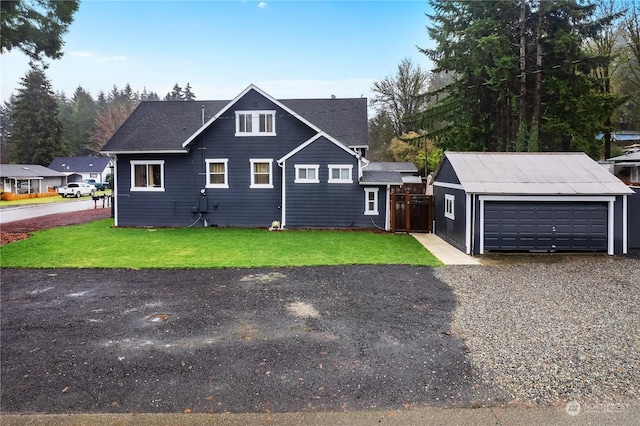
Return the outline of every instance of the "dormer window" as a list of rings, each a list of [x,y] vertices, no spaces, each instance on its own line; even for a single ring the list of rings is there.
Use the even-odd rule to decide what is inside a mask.
[[[275,111],[236,111],[236,136],[275,136]]]

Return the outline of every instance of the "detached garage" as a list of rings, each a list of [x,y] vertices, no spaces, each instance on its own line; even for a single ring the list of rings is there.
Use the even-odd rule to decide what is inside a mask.
[[[627,197],[634,192],[584,153],[469,153],[447,152],[434,177],[435,233],[467,254],[482,254],[489,251],[521,251],[542,252],[565,251],[602,251],[611,254],[627,254]]]

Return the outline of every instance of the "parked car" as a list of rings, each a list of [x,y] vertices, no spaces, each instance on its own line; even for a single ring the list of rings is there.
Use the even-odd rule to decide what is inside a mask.
[[[94,185],[98,191],[103,191],[110,187],[109,186],[108,182],[98,182],[94,180],[96,179],[86,179],[82,182],[88,183],[86,184]]]
[[[62,187],[58,188],[58,194],[64,198],[70,196],[80,197],[84,195],[89,195],[93,196],[96,191],[96,186],[83,182],[72,182]]]
[[[18,191],[17,193],[20,194],[26,194],[34,192],[31,188],[30,184],[27,182],[23,182],[19,184]]]

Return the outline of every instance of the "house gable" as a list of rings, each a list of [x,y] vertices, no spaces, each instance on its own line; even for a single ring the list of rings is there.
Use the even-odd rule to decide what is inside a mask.
[[[182,147],[185,148],[217,120],[224,116],[229,110],[252,111],[266,111],[272,109],[271,104],[283,110],[285,113],[295,117],[315,131],[320,132],[321,130],[298,114],[254,85],[250,85],[235,98],[219,111],[209,120],[205,123],[182,144]],[[251,92],[254,92],[266,99],[262,100],[255,96],[248,96]],[[250,99],[249,103],[241,101],[247,97]]]

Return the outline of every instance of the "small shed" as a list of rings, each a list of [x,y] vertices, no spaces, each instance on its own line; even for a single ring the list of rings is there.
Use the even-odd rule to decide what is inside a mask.
[[[435,233],[467,254],[483,254],[489,251],[518,251],[543,252],[566,251],[604,251],[611,255],[627,253],[628,245],[627,237],[628,227],[627,197],[634,192],[584,153],[504,153],[446,152],[434,177]]]

